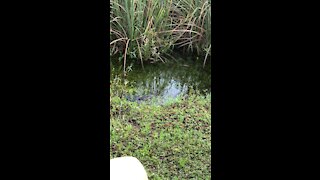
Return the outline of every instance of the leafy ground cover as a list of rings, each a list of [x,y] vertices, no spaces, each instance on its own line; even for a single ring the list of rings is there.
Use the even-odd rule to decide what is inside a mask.
[[[124,82],[118,78],[111,81],[110,116],[110,158],[125,156],[133,156],[138,158],[145,167],[150,179],[211,179],[211,94],[201,95],[195,91],[190,92],[188,96],[173,99],[161,105],[150,102],[137,103],[128,101],[123,95],[135,91],[129,86],[129,82]]]

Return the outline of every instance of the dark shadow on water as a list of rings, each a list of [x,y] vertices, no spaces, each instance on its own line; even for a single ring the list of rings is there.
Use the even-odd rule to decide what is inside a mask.
[[[176,55],[174,60],[170,60],[165,63],[159,62],[153,64],[151,63],[144,63],[144,68],[140,65],[136,63],[131,67],[132,71],[129,72],[126,78],[131,82],[134,82],[134,86],[137,91],[134,97],[130,97],[127,99],[134,101],[143,101],[155,97],[159,97],[162,101],[182,95],[188,94],[190,87],[198,90],[203,93],[207,92],[211,92],[211,64],[207,61],[205,68],[203,68],[203,59],[195,57],[184,57]],[[116,57],[112,61],[112,65],[115,69],[116,74],[123,74],[122,65],[118,63]]]

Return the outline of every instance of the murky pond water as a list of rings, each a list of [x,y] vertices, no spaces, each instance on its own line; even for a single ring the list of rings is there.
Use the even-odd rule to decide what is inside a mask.
[[[205,92],[211,92],[211,66],[208,62],[203,69],[203,60],[201,59],[190,57],[185,58],[179,57],[175,57],[174,60],[167,61],[166,63],[159,62],[155,64],[148,64],[144,63],[144,68],[138,64],[134,65],[130,68],[133,70],[129,72],[126,78],[130,81],[134,82],[134,86],[137,92],[134,96],[127,97],[127,99],[134,101],[143,101],[151,98],[158,97],[162,102],[172,98],[175,98],[180,95],[186,95],[191,88],[199,90],[204,93]],[[117,63],[117,59],[112,59],[112,67],[114,67],[117,75],[123,73],[120,67],[121,65]]]

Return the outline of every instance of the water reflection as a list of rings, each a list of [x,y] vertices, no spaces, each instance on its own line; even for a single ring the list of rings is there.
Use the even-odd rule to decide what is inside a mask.
[[[144,64],[144,70],[141,65],[136,65],[132,67],[132,70],[126,78],[130,81],[134,81],[134,87],[138,90],[134,97],[130,99],[138,101],[152,98],[153,97],[159,97],[163,102],[171,98],[174,98],[178,96],[187,94],[191,87],[200,91],[204,92],[204,90],[211,91],[211,68],[209,64],[203,69],[201,60],[196,61],[191,58],[187,59],[176,58],[175,61],[171,61],[164,64],[163,63],[151,64]],[[118,72],[119,73],[123,72],[120,69]]]

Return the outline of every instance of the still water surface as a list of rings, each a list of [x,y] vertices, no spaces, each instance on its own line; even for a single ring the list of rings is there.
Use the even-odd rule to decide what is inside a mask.
[[[206,64],[205,68],[203,68],[203,60],[191,57],[183,58],[180,56],[175,56],[175,59],[168,61],[164,63],[159,62],[155,64],[148,64],[144,63],[144,68],[138,64],[134,65],[130,68],[133,70],[129,72],[126,78],[131,82],[135,82],[133,85],[137,92],[134,96],[126,97],[130,100],[135,101],[143,101],[155,97],[164,102],[170,99],[175,98],[180,95],[186,95],[191,88],[199,90],[203,93],[207,92],[211,92],[211,66],[210,62]],[[122,72],[120,63],[118,65],[116,58],[111,61],[115,68],[116,74],[121,74]]]

